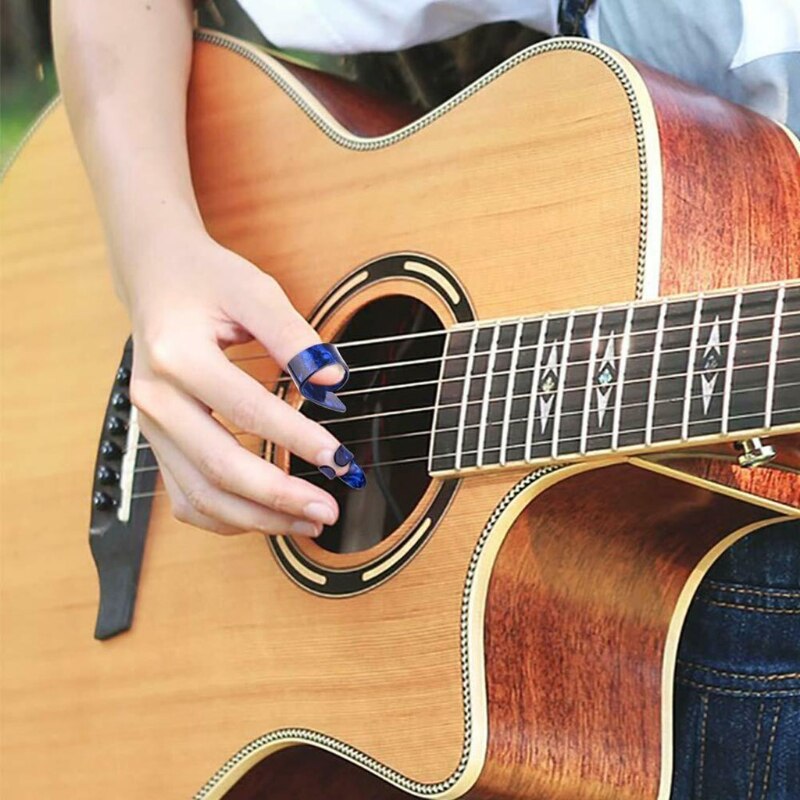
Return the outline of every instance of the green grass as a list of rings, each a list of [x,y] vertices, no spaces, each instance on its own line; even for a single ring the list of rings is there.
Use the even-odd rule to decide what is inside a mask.
[[[8,112],[4,109],[0,119],[0,170],[4,169],[7,162],[24,136],[31,122],[30,115],[24,111],[18,111]]]
[[[4,81],[2,94],[0,94],[0,172],[4,169],[21,141],[42,110],[58,91],[53,63],[46,63],[40,76],[18,75],[12,80]]]

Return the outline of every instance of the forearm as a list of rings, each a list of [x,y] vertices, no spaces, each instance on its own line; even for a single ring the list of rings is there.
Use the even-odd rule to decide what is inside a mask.
[[[185,130],[187,86],[192,54],[192,3],[188,0],[53,0],[52,12],[56,59],[61,88],[77,144],[87,169],[107,233],[117,273],[118,288],[127,301],[130,261],[156,237],[182,227],[201,227],[190,175]]]
[[[222,534],[253,530],[314,536],[338,517],[336,502],[328,493],[299,478],[294,478],[246,449],[210,414],[212,410],[239,430],[248,430],[341,478],[363,484],[363,472],[352,463],[341,467],[340,444],[333,434],[266,390],[264,386],[226,359],[223,348],[256,337],[281,366],[303,349],[319,343],[319,336],[293,307],[277,283],[251,263],[212,240],[204,230],[193,192],[186,141],[186,98],[192,52],[192,8],[190,0],[53,0],[53,21],[58,71],[66,106],[108,236],[118,291],[129,310],[134,342],[131,399],[139,411],[140,427],[155,453],[177,518]],[[318,373],[319,381],[330,384],[342,377],[337,369]]]

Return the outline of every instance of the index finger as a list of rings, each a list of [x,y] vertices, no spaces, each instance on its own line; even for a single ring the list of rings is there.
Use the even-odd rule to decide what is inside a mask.
[[[309,463],[330,470],[340,476],[348,472],[349,464],[338,464],[342,459],[336,457],[342,443],[323,426],[311,420],[269,391],[254,378],[230,362],[220,349],[213,345],[194,350],[190,360],[183,360],[179,373],[175,376],[184,392],[196,398],[240,430],[255,434],[293,453]]]

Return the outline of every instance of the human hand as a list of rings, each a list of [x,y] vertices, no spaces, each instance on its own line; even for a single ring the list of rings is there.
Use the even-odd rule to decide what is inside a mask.
[[[334,524],[338,515],[337,503],[328,493],[299,478],[293,477],[241,446],[234,436],[211,415],[214,411],[238,429],[258,435],[337,476],[347,473],[346,452],[332,434],[274,395],[227,359],[223,348],[256,338],[283,368],[296,353],[321,341],[313,329],[294,308],[276,281],[243,258],[219,245],[204,232],[195,230],[167,233],[116,268],[133,323],[134,359],[130,397],[140,413],[141,428],[156,455],[175,516],[182,521],[220,533],[254,532],[318,536],[324,524]],[[331,384],[342,378],[339,367],[327,367],[312,377],[315,383]],[[360,477],[356,466],[346,480]]]

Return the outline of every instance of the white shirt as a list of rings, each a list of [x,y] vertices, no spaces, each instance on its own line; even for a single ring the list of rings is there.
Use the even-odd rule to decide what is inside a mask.
[[[289,47],[327,53],[357,53],[381,51],[390,52],[410,47],[414,45],[448,38],[485,23],[514,20],[548,34],[557,34],[558,0],[238,0],[268,40],[280,47]]]
[[[631,56],[730,99],[753,108],[800,131],[800,0],[597,0],[587,16],[588,35]],[[267,38],[278,46],[330,53],[355,53],[398,50],[422,43],[444,39],[485,23],[514,20],[548,34],[556,35],[559,0],[238,0]]]

